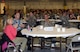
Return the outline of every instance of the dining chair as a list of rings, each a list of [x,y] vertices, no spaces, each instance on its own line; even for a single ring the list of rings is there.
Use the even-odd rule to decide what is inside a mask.
[[[59,38],[55,37],[47,37],[49,38],[45,38],[45,47],[51,49],[59,49],[60,48],[59,45],[60,43]]]
[[[23,43],[14,44],[16,45],[14,47],[13,43],[9,42],[6,52],[11,52],[9,51],[17,52],[21,52],[23,51],[19,48],[21,48],[21,44]],[[10,49],[13,48],[13,50]]]
[[[34,48],[38,48],[43,49],[48,46],[49,47],[51,47],[51,39],[49,39],[42,37],[32,37],[32,46],[31,44],[32,48],[32,52]]]
[[[47,47],[51,48],[52,46],[52,38],[45,38],[45,47]]]
[[[34,48],[41,48],[41,46],[40,37],[32,37],[31,43],[32,51],[33,52],[34,50]]]
[[[66,46],[67,47],[67,51],[66,52],[72,51],[71,52],[78,50],[76,51],[80,52],[80,35],[77,35],[73,37],[68,39]]]

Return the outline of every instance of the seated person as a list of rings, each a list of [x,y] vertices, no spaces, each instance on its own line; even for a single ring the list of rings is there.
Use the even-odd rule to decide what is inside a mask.
[[[12,23],[13,23],[13,21],[12,18],[7,19],[6,27],[5,25],[4,31],[2,36],[2,45],[3,45],[4,43],[7,42],[6,48],[4,49],[4,47],[2,46],[2,50],[1,50],[2,52],[5,51],[6,48],[6,49],[9,42],[12,42],[13,43],[13,40],[16,38],[16,35],[17,35],[17,27],[19,26],[17,24],[13,26]],[[4,49],[4,50],[3,50]]]
[[[35,27],[36,25],[36,18],[32,12],[30,12],[28,18],[27,17],[27,22],[30,27]]]
[[[24,23],[23,25],[20,19],[20,13],[16,12],[18,13],[15,13],[14,17],[15,17],[13,20],[13,26],[17,24],[18,24],[17,31],[17,37],[26,37],[22,35],[21,30],[25,27]]]
[[[45,14],[44,17],[44,22],[41,22],[44,27],[51,27],[52,25],[52,28],[54,24],[53,23],[49,21],[49,17],[48,14]],[[54,38],[52,37],[53,38],[50,37],[46,39],[48,40],[47,41],[51,39],[52,41],[52,43],[56,43],[55,40],[55,36]],[[41,40],[42,44],[44,44],[44,38],[45,37],[41,38]],[[43,45],[41,45],[43,46],[45,45]]]
[[[25,46],[27,42],[27,39],[25,38],[16,37],[17,33],[17,30],[18,24],[13,25],[15,26],[11,25],[13,24],[13,20],[14,19],[10,18],[6,20],[8,21],[7,22],[6,25],[4,29],[4,32],[2,33],[4,33],[2,37],[2,42],[3,40],[2,46],[2,52],[6,50],[7,47],[9,42],[13,43],[14,46],[17,46],[14,44],[18,43],[22,43],[20,48],[21,48],[23,52],[24,50],[26,46]],[[3,42],[4,43],[7,42],[6,46],[5,50],[3,46],[4,45]],[[3,51],[3,49],[4,49],[4,50]]]
[[[69,20],[68,22],[69,18],[70,17],[68,17],[66,12],[64,12],[61,18],[60,18],[62,22],[62,26],[65,27],[70,27]]]
[[[33,28],[34,27],[36,26],[36,18],[32,12],[30,12],[28,17],[27,18],[27,22],[28,26]],[[31,45],[31,38],[33,37],[29,36],[28,37],[28,43],[27,41],[28,50],[31,50],[30,43]]]
[[[53,26],[52,22],[49,21],[49,17],[48,14],[45,14],[44,17],[44,21],[40,23],[44,26],[44,27]]]

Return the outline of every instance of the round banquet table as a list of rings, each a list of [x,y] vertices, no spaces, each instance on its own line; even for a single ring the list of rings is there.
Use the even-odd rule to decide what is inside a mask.
[[[76,34],[80,33],[80,30],[76,28],[65,28],[65,32],[64,33],[61,29],[58,33],[56,26],[55,28],[54,26],[52,31],[47,31],[51,29],[46,30],[42,29],[41,30],[39,26],[36,27],[35,27],[31,30],[33,31],[28,31],[27,29],[23,29],[21,32],[23,35],[35,37],[46,37],[44,38],[51,37],[60,37],[60,52],[62,51],[61,48],[62,44],[61,46],[62,41],[61,38],[63,37],[64,38],[76,35]]]

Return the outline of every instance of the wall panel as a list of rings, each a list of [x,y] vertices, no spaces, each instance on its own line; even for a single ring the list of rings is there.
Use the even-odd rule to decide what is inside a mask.
[[[63,6],[63,2],[61,1],[62,2],[53,1],[55,2],[51,1],[53,2],[49,2],[46,0],[45,2],[43,1],[37,2],[39,1],[35,2],[26,2],[26,7],[30,9],[30,8],[37,9],[63,9],[64,7]],[[13,1],[7,1],[9,2],[5,2],[9,5],[9,9],[23,9],[24,3],[25,2]],[[80,10],[80,8],[79,4],[80,6],[80,2],[67,2],[67,7],[68,9],[79,8]]]

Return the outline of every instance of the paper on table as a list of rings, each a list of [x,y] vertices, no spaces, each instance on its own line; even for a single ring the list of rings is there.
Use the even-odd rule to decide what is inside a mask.
[[[53,27],[44,27],[44,31],[53,31]]]

